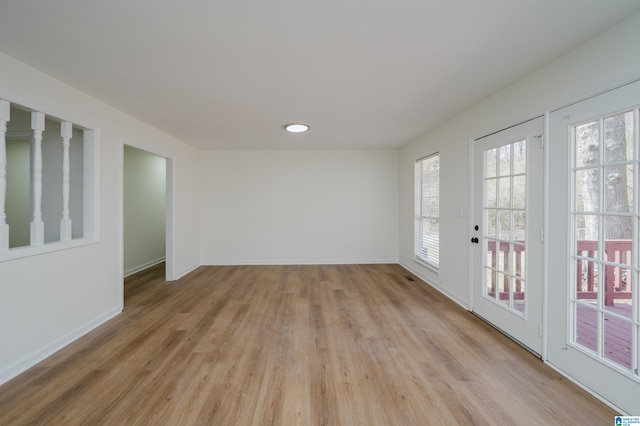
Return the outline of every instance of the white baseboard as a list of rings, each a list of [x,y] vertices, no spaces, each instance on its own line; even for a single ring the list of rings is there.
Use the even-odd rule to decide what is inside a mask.
[[[177,274],[173,280],[177,280],[183,277],[192,272],[201,266],[202,265],[196,264],[187,268],[181,272]]]
[[[249,266],[272,265],[333,265],[366,264],[398,264],[398,259],[301,259],[281,259],[279,260],[235,260],[213,261],[207,261],[202,263],[203,266]]]
[[[549,361],[543,361],[545,364],[582,389],[611,408],[615,411],[620,415],[624,416],[635,415],[635,413],[627,413],[619,407],[614,404],[610,401],[606,399],[569,375]]]
[[[0,371],[0,385],[12,379],[74,341],[116,316],[122,312],[122,308],[118,307],[76,329],[64,336],[39,349],[15,363]]]
[[[426,283],[462,307],[466,310],[469,310],[469,307],[467,303],[455,295],[450,292],[445,288],[439,285],[433,283],[425,277],[416,269],[403,262],[399,262],[400,266],[417,276]]]
[[[166,257],[162,257],[148,262],[130,269],[124,272],[124,276],[125,278],[138,272],[140,272],[146,269],[156,265],[165,261]]]

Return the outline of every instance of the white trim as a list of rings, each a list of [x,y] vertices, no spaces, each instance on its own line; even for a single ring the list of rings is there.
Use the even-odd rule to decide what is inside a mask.
[[[124,278],[125,278],[134,274],[142,271],[146,269],[150,268],[163,262],[165,262],[166,257],[164,255],[163,257],[147,262],[143,264],[130,269],[124,272]]]
[[[585,95],[579,95],[568,99],[553,106],[551,106],[546,110],[550,113],[552,113],[602,95],[620,88],[640,81],[640,75],[635,75],[612,82],[603,89],[589,91],[585,91]]]
[[[8,131],[5,138],[11,140],[33,139],[34,131],[42,133],[45,117],[61,122],[61,127],[64,122],[72,123],[83,131],[83,159],[82,163],[83,201],[83,236],[69,241],[59,241],[43,244],[41,232],[43,224],[41,220],[32,221],[30,235],[31,245],[22,247],[12,247],[7,250],[0,251],[0,262],[12,260],[96,243],[100,241],[100,199],[101,195],[100,188],[100,143],[101,129],[79,124],[74,120],[62,119],[12,101],[7,100],[11,106],[31,112],[33,131]],[[36,198],[42,196],[35,194]]]
[[[549,212],[550,186],[549,154],[550,152],[550,127],[549,129],[550,112],[546,111],[544,115],[544,130],[543,134],[544,148],[543,159],[544,163],[543,168],[543,231],[544,235],[543,248],[543,256],[542,260],[543,264],[542,287],[542,328],[541,357],[543,361],[548,360],[548,344],[549,306],[549,297],[548,293],[549,287],[549,269],[548,265],[549,253],[549,224],[550,216]]]
[[[493,135],[519,126],[534,120],[545,117],[545,112],[528,115],[526,119],[518,120],[513,123],[509,125],[499,126],[495,127],[496,130],[484,132],[478,132],[483,134],[482,136],[471,138],[471,142],[474,143],[480,140]]]
[[[83,234],[85,238],[91,238],[100,239],[100,230],[101,228],[100,215],[101,182],[100,177],[101,151],[100,146],[101,134],[101,130],[99,129],[84,129],[83,136],[84,141],[83,146],[83,218]]]
[[[515,337],[496,325],[480,315],[476,312],[470,311],[473,315],[487,324],[517,344],[525,350],[533,355],[538,358],[540,358],[540,354]],[[508,310],[508,307],[504,308]],[[497,301],[493,303],[498,303]]]
[[[195,265],[192,265],[181,272],[174,277],[174,281],[179,279],[185,276],[199,268],[199,267],[203,265],[197,264],[193,264]]]
[[[124,276],[124,188],[124,157],[125,146],[140,150],[165,160],[165,260],[166,264],[165,271],[165,281],[174,281],[180,277],[175,275],[175,261],[176,257],[175,248],[175,175],[174,171],[175,165],[175,161],[174,157],[151,150],[120,138],[121,147],[120,180],[120,252],[121,266],[119,270],[122,276]]]
[[[475,163],[475,138],[469,138],[469,160],[468,168],[469,172],[468,180],[469,196],[469,204],[468,208],[471,228],[469,231],[468,238],[469,242],[473,236],[473,226],[477,224],[474,205],[475,201],[474,193]],[[474,262],[474,254],[473,245],[469,243],[468,250],[468,270],[469,296],[468,309],[473,312],[473,304],[475,280],[473,272]]]
[[[118,293],[120,308],[124,311],[124,280],[125,276],[124,265],[124,158],[125,144],[122,138],[119,138],[120,150],[120,154],[118,160],[118,167],[119,171],[117,179],[118,179],[119,197],[119,210],[118,233],[119,238],[118,253],[118,275],[123,278],[118,283],[117,289]]]
[[[398,258],[392,259],[284,259],[262,260],[257,259],[253,260],[235,260],[213,261],[206,261],[201,264],[201,266],[238,266],[281,265],[335,265],[364,264],[398,264]]]
[[[471,232],[474,236],[473,225],[480,226],[479,237],[482,241],[483,230],[487,225],[481,204],[484,188],[482,170],[475,170],[475,166],[481,167],[483,162],[483,153],[487,146],[497,143],[505,137],[513,143],[526,135],[527,145],[527,168],[533,167],[531,170],[527,169],[527,220],[526,229],[527,235],[537,235],[544,226],[543,206],[531,207],[531,200],[534,195],[537,203],[541,204],[544,200],[544,172],[543,168],[544,154],[543,146],[532,145],[532,138],[544,132],[544,116],[539,114],[529,120],[525,121],[476,139],[470,139],[469,155],[470,159],[469,194],[471,217],[473,221]],[[469,290],[471,310],[505,334],[520,342],[541,358],[543,345],[543,293],[542,285],[530,289],[537,290],[527,297],[527,307],[525,313],[517,311],[508,305],[501,304],[483,295],[482,274],[478,275],[476,269],[484,264],[484,251],[472,244],[469,259]],[[542,284],[544,257],[543,245],[531,245],[531,252],[526,255],[528,260],[533,252],[541,264],[539,270],[527,270],[529,272],[538,271],[536,277],[527,273],[526,279],[535,279]],[[528,216],[531,211],[537,227],[533,229]],[[534,176],[539,185],[529,186],[530,181]],[[521,326],[511,321],[516,318],[523,320]],[[530,150],[529,145],[536,146],[536,150]]]
[[[445,288],[439,285],[432,282],[421,273],[420,271],[401,261],[398,264],[418,277],[427,284],[435,289],[459,305],[466,310],[469,311],[469,307],[467,303],[461,299],[456,295],[450,292]]]
[[[80,238],[69,241],[61,242],[60,241],[47,243],[41,246],[28,246],[11,248],[10,250],[0,252],[0,262],[9,261],[27,257],[36,256],[48,253],[76,248],[99,243],[101,241],[96,238]]]
[[[440,162],[440,152],[438,151],[417,159],[414,164],[414,225],[413,229],[414,233],[413,238],[414,242],[413,255],[413,260],[430,269],[438,273],[441,247],[440,238],[441,212],[438,206],[437,216],[429,215],[425,215],[423,210],[425,197],[423,189],[426,176],[432,177],[430,174],[424,173],[423,164],[428,161],[437,158],[438,166],[437,176],[438,180],[438,192],[437,197],[439,206],[439,200],[441,199],[440,180],[441,175],[439,166]],[[420,256],[419,252],[426,250],[429,256],[428,248],[425,246],[424,239],[425,233],[417,230],[424,228],[423,221],[436,219],[438,223],[438,239],[437,244],[438,258],[437,262],[430,260],[428,257]],[[419,221],[423,225],[418,225]]]
[[[414,255],[413,260],[413,261],[437,274],[439,274],[440,269],[438,265],[427,260]]]
[[[63,250],[94,244],[100,242],[100,134],[100,129],[88,129],[84,128],[83,157],[83,237],[65,241],[56,241],[40,245],[33,245],[21,247],[13,247],[6,251],[0,251],[0,262],[8,261]]]
[[[8,381],[22,373],[69,344],[73,342],[121,313],[121,309],[117,308],[111,310],[80,327],[77,328],[66,335],[59,338],[26,356],[8,367],[0,371],[0,385]]]
[[[550,138],[557,138],[549,153],[549,185],[549,215],[555,215],[558,220],[548,221],[549,228],[548,239],[549,250],[547,260],[549,266],[548,283],[548,320],[551,325],[548,332],[548,361],[554,363],[556,367],[563,370],[583,387],[587,387],[603,396],[628,410],[638,406],[638,382],[635,378],[603,361],[601,355],[585,354],[585,351],[571,343],[575,311],[572,307],[572,286],[575,287],[575,268],[570,267],[575,230],[573,222],[575,200],[570,202],[575,194],[575,155],[572,127],[586,119],[597,118],[619,111],[624,107],[637,108],[637,98],[632,95],[638,92],[639,81],[632,85],[628,85],[606,92],[601,95],[550,113],[555,119],[549,121]]]
[[[555,371],[579,387],[583,390],[591,395],[611,408],[615,411],[620,415],[630,415],[612,402],[606,399],[599,394],[587,387],[582,383],[578,381],[573,377],[565,372],[555,365],[547,360],[543,360],[544,364],[548,366]]]
[[[165,278],[168,282],[180,278],[175,275],[175,261],[176,257],[175,246],[176,237],[175,232],[176,227],[175,224],[175,175],[174,171],[175,165],[175,160],[169,157],[165,157],[165,247],[165,257],[166,261],[165,270]]]

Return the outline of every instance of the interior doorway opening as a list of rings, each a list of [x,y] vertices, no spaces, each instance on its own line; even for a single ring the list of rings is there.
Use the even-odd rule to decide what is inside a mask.
[[[171,236],[170,228],[171,218],[169,213],[171,209],[171,160],[167,158],[124,144],[123,156],[123,276],[126,278],[151,268],[156,270],[160,267],[164,268],[164,275],[168,281],[172,275]]]

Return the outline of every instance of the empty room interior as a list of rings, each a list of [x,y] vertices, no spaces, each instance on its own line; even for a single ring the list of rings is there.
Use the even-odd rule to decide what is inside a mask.
[[[273,2],[75,1],[0,1],[0,424],[395,424],[614,424],[616,416],[640,416],[640,4],[635,0],[477,0]]]

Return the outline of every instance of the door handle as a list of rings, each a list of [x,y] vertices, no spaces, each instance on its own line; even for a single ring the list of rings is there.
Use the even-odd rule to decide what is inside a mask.
[[[471,240],[471,242],[476,244],[479,243],[479,239],[476,237],[472,237]]]

